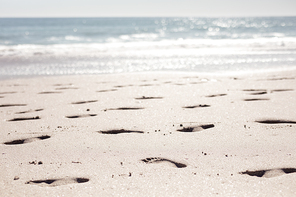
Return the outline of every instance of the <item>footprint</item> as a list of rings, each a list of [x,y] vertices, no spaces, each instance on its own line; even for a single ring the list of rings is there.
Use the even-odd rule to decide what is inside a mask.
[[[267,91],[261,91],[259,92],[249,93],[249,95],[262,95],[267,94]]]
[[[14,113],[16,114],[21,114],[33,112],[43,111],[45,109],[37,109],[35,110],[31,110],[19,112]]]
[[[96,92],[106,92],[117,91],[119,89],[109,89],[107,90],[100,90]]]
[[[117,85],[112,87],[117,88],[131,87],[135,85],[129,84],[127,84],[129,85]]]
[[[56,90],[61,90],[74,89],[80,89],[76,87],[62,87],[60,88],[56,88]]]
[[[22,106],[26,106],[26,104],[2,104],[4,105],[0,105],[0,107],[11,107]]]
[[[71,83],[67,84],[55,84],[52,86],[71,86],[73,84]]]
[[[103,111],[112,110],[140,110],[145,108],[133,107],[122,107],[120,108],[112,108],[106,109]]]
[[[83,104],[96,102],[99,100],[88,100],[90,101],[85,101],[73,102],[70,104]]]
[[[63,178],[61,179],[52,179],[38,180],[34,180],[26,182],[26,184],[38,185],[44,187],[54,187],[64,185],[78,183],[85,183],[89,181],[89,179],[87,178]]]
[[[72,118],[81,118],[90,117],[97,116],[97,114],[83,114],[85,115],[80,115],[66,116],[66,118],[74,119]]]
[[[207,129],[213,128],[215,125],[213,124],[204,124],[206,125],[201,125],[194,127],[183,127],[182,129],[178,129],[177,131],[184,132],[194,132],[201,131]]]
[[[155,163],[164,162],[168,162],[173,164],[178,168],[183,168],[187,167],[187,165],[182,163],[176,162],[165,158],[157,157],[150,157],[152,158],[147,158],[140,160],[146,163]]]
[[[120,130],[114,130],[102,131],[98,131],[99,133],[106,134],[114,134],[129,133],[145,133],[143,131],[139,131],[127,130],[122,129]]]
[[[279,92],[290,91],[294,91],[294,89],[273,89],[275,90],[271,90],[271,93],[275,92]]]
[[[31,138],[27,138],[23,139],[15,140],[3,143],[6,145],[17,145],[21,144],[30,143],[34,141],[49,139],[52,136],[45,135],[43,136],[35,137]]]
[[[205,97],[217,97],[226,96],[228,94],[215,94],[213,95],[209,95]]]
[[[202,84],[206,82],[204,82],[190,82],[190,84]]]
[[[46,91],[44,92],[40,92],[37,94],[54,94],[61,93],[63,92],[57,91]]]
[[[290,77],[280,77],[282,78],[278,77],[280,78],[270,78],[265,80],[293,80],[296,78]]]
[[[138,86],[142,87],[155,86],[152,84],[143,84]]]
[[[210,107],[210,105],[209,105],[203,104],[205,105],[199,105],[187,106],[181,107],[184,108],[188,109],[199,108]]]
[[[265,98],[254,98],[252,99],[245,99],[242,101],[260,101],[269,100],[271,99]]]
[[[296,121],[286,120],[272,119],[268,119],[266,120],[258,120],[254,122],[256,122],[266,124],[296,124]]]
[[[138,100],[143,100],[156,99],[163,99],[163,97],[149,97],[141,96],[143,97],[134,98]]]
[[[7,121],[22,121],[33,120],[37,120],[41,118],[38,116],[34,117],[30,117],[18,118],[11,119]]]
[[[172,85],[182,86],[187,84],[178,83],[176,83]]]
[[[265,89],[243,89],[243,91],[255,92],[253,93],[249,93],[249,95],[261,95],[266,94],[269,92]],[[270,93],[279,92],[290,91],[294,91],[294,89],[273,89],[275,90],[270,90]]]
[[[0,94],[13,94],[18,92],[0,92]]]
[[[243,91],[250,91],[253,92],[251,91],[262,92],[267,92],[267,90],[265,89],[243,89]]]
[[[246,174],[250,176],[255,176],[259,177],[270,178],[282,175],[291,173],[295,173],[296,172],[296,168],[280,168],[276,169],[269,169],[265,170],[251,171],[240,172],[240,174]]]

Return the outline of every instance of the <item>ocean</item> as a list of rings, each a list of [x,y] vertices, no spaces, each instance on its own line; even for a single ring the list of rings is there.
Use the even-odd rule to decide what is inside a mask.
[[[174,18],[169,18],[0,18],[0,78],[7,78],[42,75],[66,75],[89,74],[121,73],[155,71],[174,71],[212,73],[240,72],[292,69],[296,68],[296,17],[256,17],[234,18]]]

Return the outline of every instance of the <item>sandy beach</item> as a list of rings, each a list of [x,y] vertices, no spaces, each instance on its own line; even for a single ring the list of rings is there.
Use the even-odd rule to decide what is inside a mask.
[[[0,148],[1,152],[0,163],[0,196],[222,196],[296,196],[296,190],[296,71],[225,76],[175,72],[167,73],[162,72],[79,76],[60,76],[5,80],[0,81]]]

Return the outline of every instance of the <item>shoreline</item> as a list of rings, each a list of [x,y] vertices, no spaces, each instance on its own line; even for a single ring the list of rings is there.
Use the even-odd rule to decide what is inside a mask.
[[[40,77],[0,80],[0,128],[1,167],[0,189],[3,196],[96,196],[197,196],[253,196],[257,195],[268,196],[295,196],[296,158],[295,151],[296,125],[296,70],[290,71],[220,76],[189,72],[151,72],[139,73]]]
[[[0,81],[11,80],[23,79],[40,78],[61,77],[73,77],[94,76],[115,75],[135,75],[140,74],[138,75],[149,74],[180,74],[187,75],[185,74],[192,75],[210,76],[217,77],[225,77],[229,76],[230,77],[250,75],[252,76],[261,75],[264,73],[273,74],[283,73],[285,75],[296,71],[296,67],[286,67],[284,68],[281,67],[277,68],[264,69],[252,70],[233,71],[221,72],[210,72],[188,71],[178,71],[174,70],[168,71],[147,71],[129,72],[107,73],[98,73],[90,74],[86,73],[80,74],[60,74],[38,75],[22,75],[4,76],[0,76]]]

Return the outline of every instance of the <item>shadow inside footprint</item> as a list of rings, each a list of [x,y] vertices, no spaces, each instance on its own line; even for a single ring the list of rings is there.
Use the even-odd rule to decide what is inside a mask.
[[[117,91],[117,89],[108,89],[106,90],[100,90],[96,92],[108,92]]]
[[[242,172],[239,173],[242,174],[246,174],[250,176],[254,176],[261,177],[270,178],[282,175],[291,173],[295,173],[296,172],[296,168],[280,168],[278,169],[271,169],[263,170],[251,171],[247,171],[249,170]]]
[[[182,129],[178,129],[177,131],[184,132],[194,132],[201,131],[207,129],[213,128],[215,125],[213,124],[204,124],[206,125],[201,125],[194,127],[183,127]]]
[[[243,101],[262,101],[269,100],[271,99],[265,98],[254,98],[252,99],[243,99]]]
[[[163,97],[149,97],[141,96],[143,97],[134,98],[137,100],[143,100],[156,99],[163,99]]]
[[[40,92],[37,94],[58,94],[63,92],[57,91],[46,91],[44,92]]]
[[[66,116],[64,117],[72,119],[77,118],[81,118],[90,117],[97,116],[97,114],[83,114],[85,115],[80,115]]]
[[[50,138],[51,136],[46,135],[44,136],[36,137],[41,140],[42,140]]]
[[[37,109],[35,110],[31,110],[25,111],[17,112],[14,114],[23,114],[33,112],[43,111],[45,109]]]
[[[70,86],[74,84],[70,83],[68,84],[55,84],[52,86]]]
[[[87,178],[65,178],[63,179],[53,179],[39,180],[35,180],[26,182],[26,184],[30,184],[42,186],[54,187],[62,185],[77,183],[85,183],[89,181],[89,179]]]
[[[294,91],[294,89],[273,89],[275,90],[271,90],[271,93],[275,92],[279,92],[290,91]]]
[[[3,143],[6,145],[15,145],[24,144],[26,139],[22,139],[18,140],[15,140]]]
[[[267,94],[267,91],[263,91],[259,92],[249,93],[249,95],[262,95]]]
[[[182,163],[176,162],[165,158],[157,157],[150,157],[152,158],[147,158],[140,160],[146,163],[155,163],[164,162],[168,162],[173,164],[178,168],[183,168],[187,167],[187,165]]]
[[[188,109],[199,108],[210,107],[210,105],[209,105],[203,104],[205,105],[199,105],[187,106],[182,107]]]
[[[256,122],[266,124],[296,124],[296,121],[286,120],[271,119],[267,119],[269,120],[259,120],[254,122]]]
[[[41,118],[38,116],[34,117],[30,117],[18,118],[11,119],[7,121],[22,121],[33,120],[37,120]]]
[[[122,107],[120,108],[112,108],[106,109],[103,111],[112,110],[140,110],[145,108],[135,107]]]
[[[213,97],[217,97],[226,96],[228,94],[212,94],[214,95],[209,95],[205,97],[211,97],[209,98]]]
[[[296,78],[290,77],[280,77],[278,78],[269,78],[264,80],[293,80]]]
[[[56,88],[56,90],[61,90],[74,89],[72,90],[76,89],[80,89],[76,87],[62,87],[60,88]]]
[[[22,106],[26,106],[26,104],[2,104],[4,105],[0,105],[0,107],[11,107]]]
[[[248,91],[253,92],[251,91],[260,92],[265,92],[268,90],[264,89],[243,89],[243,91]]]
[[[122,129],[120,130],[112,130],[102,131],[98,131],[99,133],[106,134],[114,134],[129,133],[143,133],[145,132],[141,131],[127,130]]]
[[[96,102],[99,100],[88,100],[90,101],[85,101],[73,102],[70,104],[83,104]]]
[[[34,141],[43,140],[50,138],[52,136],[44,135],[45,136],[33,137],[35,138],[30,138],[15,140],[3,143],[6,145],[17,145],[22,144],[29,143]]]
[[[0,92],[0,94],[13,94],[18,92]]]

